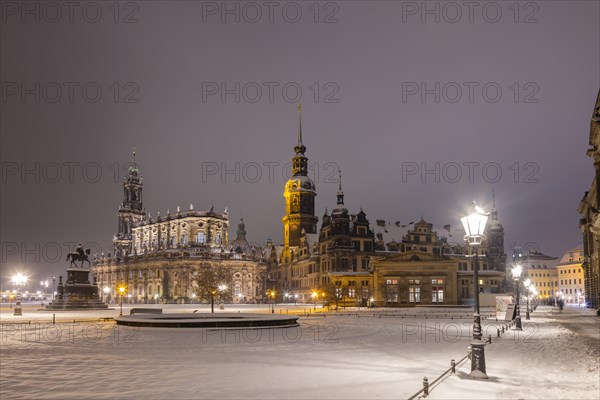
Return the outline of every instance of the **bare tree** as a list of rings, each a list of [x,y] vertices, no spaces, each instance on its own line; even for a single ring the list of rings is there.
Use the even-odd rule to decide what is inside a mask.
[[[228,271],[222,268],[218,268],[204,267],[195,276],[192,283],[194,291],[200,300],[210,301],[211,305],[211,313],[214,313],[214,304],[215,300],[227,301],[231,301],[231,288],[232,276]]]
[[[333,302],[335,305],[335,310],[339,309],[338,308],[338,302],[344,298],[345,291],[345,287],[338,284],[333,283],[329,283],[321,287],[318,291],[318,295],[324,300],[324,304],[330,304]]]

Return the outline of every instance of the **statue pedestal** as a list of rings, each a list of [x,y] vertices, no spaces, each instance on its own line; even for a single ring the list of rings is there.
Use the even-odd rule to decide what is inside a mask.
[[[62,280],[62,276],[59,277],[59,283],[57,289],[57,298],[44,308],[44,310],[60,311],[61,310],[87,310],[108,309],[108,305],[101,301],[99,297],[97,285],[90,283],[89,278],[90,269],[67,268],[67,280],[63,285]]]

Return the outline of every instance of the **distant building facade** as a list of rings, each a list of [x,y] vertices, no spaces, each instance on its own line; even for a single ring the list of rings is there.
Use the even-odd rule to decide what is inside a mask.
[[[227,212],[217,213],[212,208],[208,211],[195,211],[192,203],[186,212],[177,207],[175,214],[168,211],[164,217],[157,213],[156,219],[146,213],[142,200],[143,184],[134,155],[133,163],[123,183],[123,199],[118,212],[118,230],[113,239],[114,253],[102,254],[96,257],[93,270],[98,285],[110,291],[104,300],[115,300],[119,294],[118,287],[125,286],[127,293],[127,302],[191,302],[194,297],[193,280],[202,268],[223,268],[230,271],[232,285],[230,289],[234,302],[259,302],[265,299],[267,261],[261,247],[247,243],[245,225],[242,219],[238,225],[235,242],[229,245],[229,217]]]
[[[532,286],[537,289],[539,299],[550,304],[554,303],[556,293],[559,289],[558,282],[558,272],[557,270],[558,258],[544,254],[538,251],[531,251],[523,256],[520,261],[522,265],[524,278],[530,278]]]
[[[579,204],[578,211],[581,215],[579,225],[583,238],[583,248],[584,256],[582,266],[584,271],[585,281],[585,289],[584,287],[586,306],[593,308],[600,308],[600,196],[600,91],[599,91],[590,124],[589,143],[590,147],[587,151],[587,155],[593,159],[594,163],[594,177],[589,189],[584,195]]]
[[[577,247],[566,252],[561,259],[556,268],[557,270],[558,292],[566,304],[580,305],[585,304],[585,280],[583,267],[584,253],[582,247]]]
[[[331,212],[325,211],[317,234],[314,198],[317,194],[316,187],[307,175],[306,147],[302,141],[302,127],[300,119],[297,144],[294,148],[293,175],[284,187],[286,212],[283,218],[284,242],[282,246],[272,244],[268,246],[269,258],[268,286],[278,292],[278,300],[311,302],[326,292],[335,291],[336,303],[352,306],[371,304],[393,306],[406,306],[424,304],[456,304],[472,302],[474,294],[473,265],[470,249],[462,243],[449,243],[446,237],[440,237],[432,224],[422,218],[417,222],[404,225],[377,219],[372,227],[363,208],[353,215],[345,206],[340,174],[336,203]],[[480,253],[480,289],[482,293],[503,293],[505,286],[505,272],[504,231],[494,204],[489,221],[486,238],[478,249]]]

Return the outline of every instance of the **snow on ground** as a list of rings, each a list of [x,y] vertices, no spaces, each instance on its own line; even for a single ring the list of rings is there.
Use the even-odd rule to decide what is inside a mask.
[[[475,397],[489,399],[600,399],[600,381],[599,370],[600,342],[598,338],[600,330],[600,319],[594,315],[594,310],[572,308],[566,307],[562,313],[551,307],[540,307],[532,316],[531,321],[526,321],[523,315],[523,332],[518,336],[512,330],[498,342],[486,347],[486,358],[489,381],[474,381],[468,378],[470,363],[463,364],[456,374],[445,379],[430,394],[429,399],[459,399]],[[580,336],[560,323],[564,318],[574,322],[578,325],[576,329],[583,331]]]
[[[25,308],[23,317],[14,317],[6,306],[0,312],[0,391],[3,399],[22,398],[78,399],[83,398],[173,398],[260,398],[323,399],[408,398],[422,387],[422,377],[427,376],[431,382],[449,367],[451,359],[458,360],[466,354],[472,322],[467,309],[420,308],[416,309],[354,311],[354,315],[313,314],[309,317],[301,316],[299,328],[251,330],[221,330],[123,327],[110,322],[98,322],[97,318],[117,315],[119,310],[57,313],[57,325],[51,325],[49,313]],[[598,351],[597,340],[588,342],[560,324],[550,310],[539,308],[524,325],[525,330],[517,339],[512,331],[485,348],[490,381],[474,381],[466,378],[470,368],[469,362],[462,364],[456,374],[443,379],[431,392],[430,398],[599,398]],[[208,312],[208,306],[190,305],[161,305],[165,312]],[[226,306],[226,312],[267,312],[267,306]],[[485,320],[486,333],[494,335],[501,322]],[[296,311],[311,310],[311,305],[297,305]],[[31,325],[20,325],[15,321],[31,321]],[[96,318],[95,322],[74,322],[89,319]]]

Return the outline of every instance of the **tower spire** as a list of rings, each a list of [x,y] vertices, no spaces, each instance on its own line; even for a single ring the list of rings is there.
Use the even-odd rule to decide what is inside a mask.
[[[295,145],[294,150],[297,156],[299,155],[303,156],[306,150],[306,148],[303,144],[302,139],[302,133],[301,114],[302,108],[301,104],[298,104],[297,108],[298,112],[298,116],[299,120],[298,125],[298,142],[296,146]]]
[[[302,105],[299,103],[297,106],[298,113],[299,117],[298,138],[298,144],[301,145],[302,143],[302,130],[301,119]]]
[[[136,160],[136,150],[134,146],[132,149],[132,152],[131,165],[128,169],[129,174],[132,175],[136,175],[139,173],[139,169]]]
[[[342,178],[341,171],[342,170],[338,169],[339,180],[339,184],[337,196],[337,204],[339,205],[343,205],[344,203],[344,194],[342,190]]]

